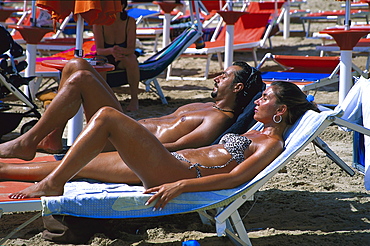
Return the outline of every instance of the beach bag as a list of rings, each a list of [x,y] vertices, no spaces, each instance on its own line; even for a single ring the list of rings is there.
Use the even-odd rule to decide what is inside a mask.
[[[72,216],[60,215],[51,215],[42,217],[45,231],[43,231],[42,236],[45,240],[61,243],[80,244],[87,243],[94,234],[101,231],[105,226],[108,220],[77,217]]]

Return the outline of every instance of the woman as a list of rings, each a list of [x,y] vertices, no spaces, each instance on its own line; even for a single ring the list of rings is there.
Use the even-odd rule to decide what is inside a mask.
[[[109,26],[105,25],[93,25],[93,29],[97,52],[98,55],[107,56],[108,62],[114,65],[116,69],[125,69],[127,73],[127,78],[130,88],[131,100],[127,108],[127,111],[135,111],[139,109],[138,94],[138,88],[140,77],[137,58],[135,54],[136,42],[136,23],[134,18],[128,16],[125,10],[127,6],[127,0],[121,0],[122,6],[122,12],[118,13],[115,22]]]
[[[274,82],[263,94],[261,98],[255,101],[255,119],[263,123],[264,127],[262,131],[250,131],[240,136],[232,134],[225,135],[220,144],[196,149],[187,149],[172,153],[165,149],[158,139],[143,126],[113,108],[105,107],[99,110],[93,117],[85,129],[68,152],[59,166],[40,182],[22,191],[10,194],[9,198],[18,199],[33,197],[59,195],[63,194],[63,186],[105,147],[103,143],[109,139],[116,148],[121,158],[127,164],[116,168],[115,172],[119,174],[122,178],[121,182],[134,183],[141,181],[146,189],[145,193],[156,193],[147,201],[147,205],[158,199],[154,205],[155,209],[162,209],[170,200],[184,192],[206,191],[233,188],[251,179],[263,169],[280,154],[284,147],[283,134],[287,126],[292,124],[303,114],[310,109],[318,111],[315,105],[306,100],[305,94],[294,84],[287,82]]]

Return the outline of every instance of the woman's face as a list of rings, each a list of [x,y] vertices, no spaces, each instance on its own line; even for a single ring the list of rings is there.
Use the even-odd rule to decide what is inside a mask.
[[[256,104],[255,109],[255,114],[254,116],[255,120],[265,123],[272,121],[273,115],[275,115],[277,111],[278,107],[277,103],[277,99],[273,90],[272,86],[269,86],[263,93],[261,97],[254,102]]]

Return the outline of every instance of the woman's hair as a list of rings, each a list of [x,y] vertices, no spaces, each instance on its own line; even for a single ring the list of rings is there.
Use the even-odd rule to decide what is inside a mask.
[[[124,9],[127,7],[128,3],[128,1],[126,0],[121,0],[121,4],[124,5]]]
[[[244,83],[244,89],[237,94],[236,101],[236,106],[235,111],[237,115],[244,109],[258,92],[263,90],[265,85],[262,80],[260,72],[256,68],[249,66],[246,62],[242,61],[237,61],[232,64],[240,67],[243,69],[237,71],[234,73],[235,77],[233,83]]]
[[[274,81],[271,85],[272,89],[274,93],[277,98],[277,104],[283,104],[287,106],[288,110],[288,115],[286,121],[286,123],[290,125],[294,124],[296,120],[297,120],[308,110],[313,110],[317,112],[320,112],[315,103],[311,102],[307,100],[307,95],[303,93],[299,87],[293,83],[284,81]]]
[[[124,21],[127,20],[128,16],[128,15],[125,9],[126,9],[126,8],[128,4],[127,0],[121,0],[121,4],[123,5],[120,15],[120,19]]]

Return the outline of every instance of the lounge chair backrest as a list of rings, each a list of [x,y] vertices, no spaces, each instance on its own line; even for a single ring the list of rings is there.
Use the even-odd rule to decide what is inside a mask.
[[[178,57],[193,43],[200,37],[201,33],[198,31],[196,26],[192,26],[186,30],[180,35],[173,40],[169,45],[139,65],[140,73],[140,79],[142,80],[152,78],[157,76],[161,73]]]
[[[252,13],[270,13],[270,14],[275,12],[275,6],[277,9],[278,13],[285,2],[283,1],[276,1],[278,2],[272,1],[265,1],[263,2],[249,2],[247,10],[247,12]]]
[[[284,151],[270,164],[252,180],[247,183],[255,183],[262,179],[266,179],[267,175],[269,177],[273,175],[290,160],[303,148],[315,138],[315,133],[319,130],[323,122],[331,115],[335,115],[338,113],[334,111],[326,111],[319,113],[309,110],[299,119],[297,120],[295,124],[288,128],[284,135],[285,147]],[[258,123],[250,129],[252,130],[258,130],[262,129],[263,125],[262,123]]]
[[[139,64],[140,76],[141,81],[149,79],[154,78],[160,74],[178,57],[183,53],[186,48],[187,48],[199,38],[202,34],[195,25],[186,30],[174,40],[167,46],[160,51],[149,58],[142,63]],[[112,87],[119,86],[127,83],[127,76],[125,70],[115,70],[107,73],[107,80],[108,84]]]
[[[240,41],[247,42],[260,41],[265,33],[265,30],[268,24],[269,19],[271,15],[270,13],[246,13],[240,17],[234,26],[234,41]],[[224,41],[226,33],[226,28],[223,28],[215,41]]]

